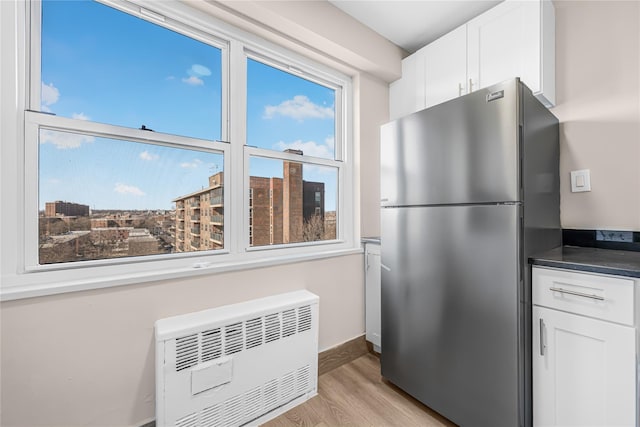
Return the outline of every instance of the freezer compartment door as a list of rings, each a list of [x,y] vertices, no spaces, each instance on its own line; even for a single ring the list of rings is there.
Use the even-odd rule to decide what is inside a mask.
[[[518,104],[520,85],[515,79],[464,96],[388,123],[381,127],[381,202],[383,206],[396,206],[520,201],[520,178]]]
[[[483,427],[518,426],[520,422],[519,398],[522,394],[523,363],[521,356],[523,343],[519,339],[523,313],[520,301],[519,239],[520,205],[480,205],[476,206],[443,206],[382,209],[382,355],[382,375],[430,407],[459,425]]]

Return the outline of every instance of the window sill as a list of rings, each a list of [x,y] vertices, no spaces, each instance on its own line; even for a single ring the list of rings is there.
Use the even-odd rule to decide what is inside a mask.
[[[362,253],[364,249],[359,248],[337,249],[309,254],[263,257],[256,259],[210,264],[200,263],[193,266],[140,273],[133,273],[88,279],[32,284],[28,282],[29,273],[2,278],[4,284],[0,291],[0,301],[8,301],[67,293],[143,283],[154,281],[175,279],[208,275],[288,264],[343,256]],[[33,274],[47,274],[46,272],[30,273]]]

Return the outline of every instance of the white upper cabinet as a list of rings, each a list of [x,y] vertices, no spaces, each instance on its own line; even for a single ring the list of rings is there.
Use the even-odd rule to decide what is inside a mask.
[[[425,89],[425,106],[432,106],[467,93],[467,26],[461,26],[421,49],[417,54],[424,56],[425,71],[424,75]]]
[[[412,55],[402,60],[402,78],[392,83],[390,87],[390,109],[391,119],[395,119],[402,116],[418,111],[425,108],[425,102],[424,57],[421,55]]]
[[[555,106],[555,13],[551,0],[507,0],[421,49],[403,60],[403,77],[391,85],[391,95],[390,115],[393,119],[514,77],[519,77],[547,107]]]
[[[467,23],[467,66],[468,78],[471,85],[470,91],[495,84],[514,77],[519,77],[546,106],[555,105],[554,63],[555,53],[555,22],[553,6],[550,1],[531,1],[507,0]]]

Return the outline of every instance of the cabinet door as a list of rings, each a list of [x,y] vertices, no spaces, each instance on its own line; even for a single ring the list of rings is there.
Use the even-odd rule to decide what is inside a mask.
[[[420,50],[424,54],[425,68],[425,106],[429,107],[462,95],[467,93],[467,30],[465,24],[428,45]]]
[[[380,352],[381,342],[381,270],[380,245],[367,243],[365,249],[365,306],[366,340],[372,343],[376,351]]]
[[[506,0],[468,23],[467,29],[468,47],[468,78],[472,81],[470,91],[489,86],[511,78],[518,77],[535,93],[540,92],[541,47],[541,1],[532,1]]]
[[[635,389],[635,332],[634,328],[541,307],[533,306],[533,426],[635,426]]]
[[[418,52],[405,58],[402,62],[402,78],[394,82],[390,86],[390,119],[395,119],[420,110],[425,108],[424,67],[424,56]]]

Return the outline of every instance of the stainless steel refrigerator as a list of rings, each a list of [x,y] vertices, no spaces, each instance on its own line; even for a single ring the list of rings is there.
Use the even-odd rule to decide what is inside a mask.
[[[558,121],[518,79],[513,79],[387,123],[381,127],[381,150],[382,376],[458,425],[476,427],[531,426],[531,289],[528,255],[561,245],[559,210],[559,142]]]

